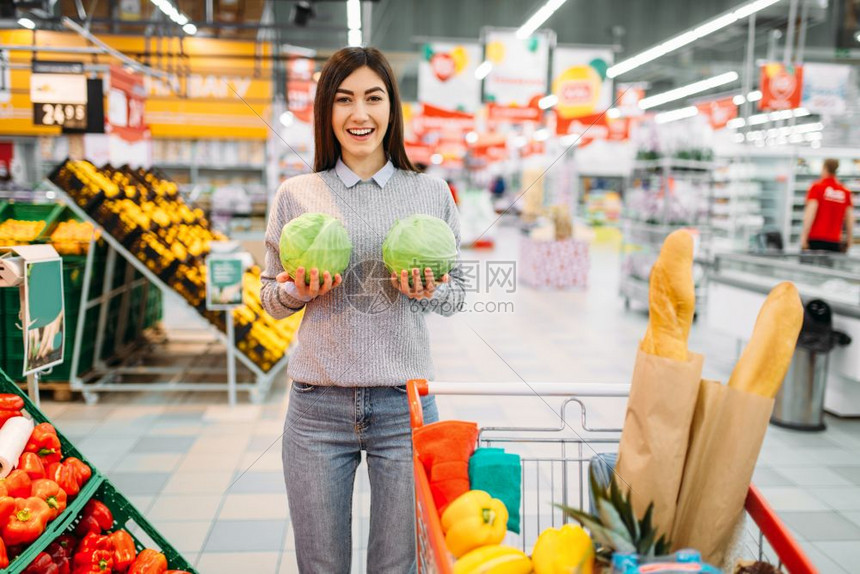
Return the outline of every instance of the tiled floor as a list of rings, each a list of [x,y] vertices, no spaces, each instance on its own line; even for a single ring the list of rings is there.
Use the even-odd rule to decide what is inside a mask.
[[[103,394],[98,405],[45,403],[46,410],[59,427],[127,494],[169,540],[205,574],[240,572],[297,573],[280,461],[280,442],[287,395],[284,380],[279,381],[262,406],[244,404],[229,412],[224,394]],[[472,296],[472,301],[514,304],[512,312],[469,312],[447,319],[434,316],[429,320],[438,380],[482,382],[552,381],[595,384],[629,382],[636,346],[648,320],[643,312],[626,312],[617,291],[619,261],[616,251],[603,245],[592,250],[591,285],[586,291],[541,291],[519,286],[513,294],[498,286]],[[860,563],[860,422],[829,418],[826,433],[806,434],[770,427],[754,480],[824,574],[856,572]],[[439,397],[441,417],[474,420],[483,425],[545,426],[553,407],[535,396],[515,399],[460,397]],[[735,342],[710,331],[701,320],[692,328],[691,347],[706,354],[705,377],[726,380],[736,355]],[[359,471],[354,529],[354,572],[365,572],[361,550],[366,544],[369,501],[367,479]],[[515,260],[517,231],[502,227],[496,251],[465,254],[480,260]],[[608,401],[589,411],[597,423],[618,424],[623,414],[623,403]],[[557,471],[540,470],[536,479],[544,482]]]

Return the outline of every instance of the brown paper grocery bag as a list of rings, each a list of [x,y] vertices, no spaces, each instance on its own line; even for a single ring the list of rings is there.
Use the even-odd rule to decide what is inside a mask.
[[[690,442],[672,534],[673,549],[692,548],[701,551],[704,561],[717,566],[722,566],[736,525],[743,512],[745,500],[775,400],[722,385],[718,382],[702,380],[691,430]]]
[[[620,445],[616,470],[620,478],[620,486],[631,489],[634,510],[641,519],[650,503],[654,501],[653,522],[659,534],[670,534],[688,448],[689,431],[696,405],[704,359],[702,355],[691,353],[688,361],[683,362],[647,354],[640,350],[637,355]]]

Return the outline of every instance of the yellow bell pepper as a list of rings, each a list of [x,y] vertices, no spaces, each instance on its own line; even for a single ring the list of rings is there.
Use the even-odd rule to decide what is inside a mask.
[[[517,549],[505,546],[492,545],[478,548],[471,551],[456,562],[453,570],[453,574],[530,574],[532,570],[532,563],[528,556]]]
[[[533,565],[535,574],[592,574],[595,554],[593,544],[590,537],[581,526],[568,524],[559,529],[549,528],[541,533],[535,545],[532,556]]]
[[[472,490],[463,494],[447,507],[441,518],[442,528],[446,535],[446,544],[450,552],[458,558],[473,549],[482,546],[501,543],[505,536],[508,517],[508,512],[503,502],[493,498],[486,492],[478,490]]]

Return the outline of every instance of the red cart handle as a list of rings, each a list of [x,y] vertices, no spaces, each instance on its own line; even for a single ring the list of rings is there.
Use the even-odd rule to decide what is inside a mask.
[[[782,563],[791,574],[813,574],[818,572],[817,568],[811,562],[755,486],[751,484],[748,493],[745,504],[745,508],[770,544]]]
[[[423,410],[420,397],[429,394],[429,387],[426,379],[411,379],[407,381],[406,387],[409,406],[411,427],[414,429],[423,426]]]

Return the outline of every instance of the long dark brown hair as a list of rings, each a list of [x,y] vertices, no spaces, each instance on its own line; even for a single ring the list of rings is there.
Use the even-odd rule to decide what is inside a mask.
[[[384,151],[396,168],[413,171],[417,171],[406,155],[404,143],[402,109],[396,80],[389,64],[382,52],[375,48],[349,47],[340,50],[331,56],[322,69],[318,83],[314,104],[314,121],[315,143],[314,171],[318,172],[333,169],[341,155],[341,146],[334,133],[332,123],[332,112],[337,89],[345,79],[357,69],[366,66],[372,70],[383,80],[390,99],[390,122],[383,140]]]

